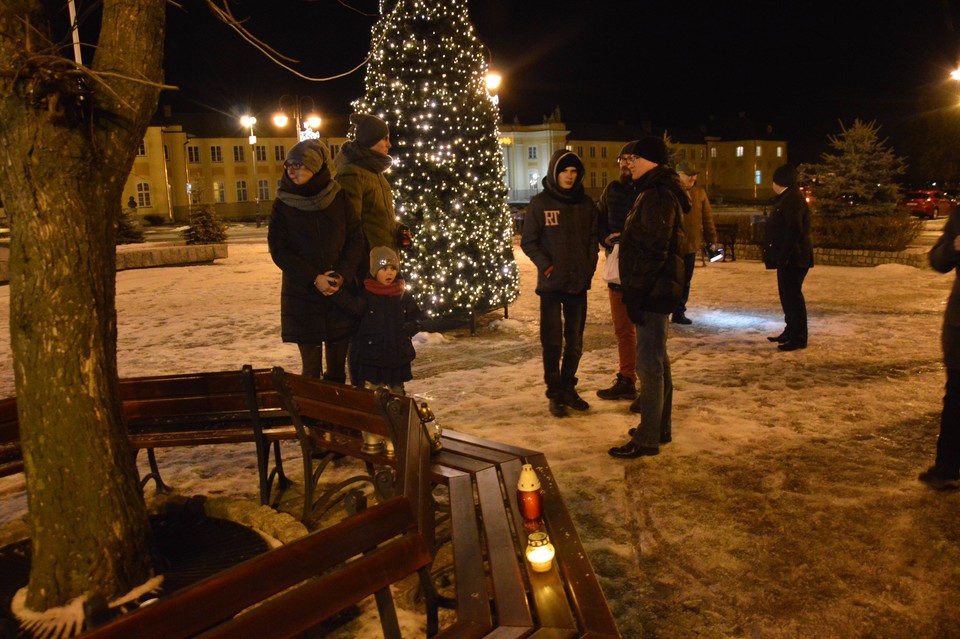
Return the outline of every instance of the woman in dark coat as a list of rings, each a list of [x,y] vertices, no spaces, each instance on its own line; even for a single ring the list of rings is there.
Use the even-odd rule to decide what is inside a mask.
[[[784,331],[779,335],[767,338],[773,342],[777,342],[780,351],[789,351],[806,348],[808,339],[807,316],[802,286],[809,269],[813,267],[813,254],[810,233],[811,222],[810,211],[805,198],[798,188],[796,170],[787,164],[777,168],[773,175],[773,186],[776,196],[773,201],[773,209],[766,224],[766,235],[763,256],[766,269],[776,269],[779,295],[786,323]]]
[[[346,356],[350,337],[357,322],[341,312],[329,298],[344,285],[343,273],[348,274],[351,282],[364,252],[364,242],[359,214],[350,204],[338,183],[332,180],[328,163],[330,150],[320,140],[305,140],[291,148],[285,161],[285,169],[273,208],[268,231],[268,243],[272,259],[282,271],[281,310],[282,341],[297,343],[301,355],[304,375],[344,383],[346,379]],[[324,370],[322,355],[325,344],[326,348],[326,366]]]

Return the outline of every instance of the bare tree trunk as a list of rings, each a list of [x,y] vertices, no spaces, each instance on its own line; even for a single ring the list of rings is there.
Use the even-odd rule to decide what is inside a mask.
[[[10,330],[30,514],[32,559],[26,606],[38,611],[64,604],[83,593],[96,592],[110,598],[144,582],[153,574],[148,521],[126,432],[121,421],[116,353],[114,216],[119,207],[123,185],[158,99],[163,46],[164,0],[104,0],[100,35],[93,66],[82,68],[69,61],[70,47],[48,41],[50,18],[66,21],[65,3],[45,3],[38,0],[0,0],[0,191],[11,217],[10,287]],[[63,10],[55,16],[46,15],[44,7],[56,4]]]

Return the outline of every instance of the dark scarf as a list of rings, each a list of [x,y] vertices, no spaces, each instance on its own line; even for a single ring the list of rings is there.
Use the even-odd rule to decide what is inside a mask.
[[[360,146],[356,141],[350,140],[343,144],[341,151],[336,158],[335,163],[338,169],[347,164],[355,164],[374,173],[378,174],[382,173],[392,166],[393,160],[390,156],[377,152],[372,149]]]
[[[402,296],[405,289],[405,284],[402,279],[398,279],[389,285],[380,284],[376,279],[370,278],[365,278],[364,283],[365,289],[370,293],[375,295],[392,296]]]
[[[301,185],[295,185],[285,170],[282,176],[280,186],[277,193],[277,198],[285,204],[297,209],[305,211],[317,211],[327,209],[340,189],[340,184],[331,179],[329,168],[325,163],[319,172],[314,175],[309,181]]]

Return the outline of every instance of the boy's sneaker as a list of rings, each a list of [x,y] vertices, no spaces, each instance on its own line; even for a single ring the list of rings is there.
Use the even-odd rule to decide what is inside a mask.
[[[637,393],[636,386],[634,381],[618,374],[613,385],[609,388],[598,390],[595,394],[600,398],[606,400],[614,400],[625,399],[632,400],[637,397]]]
[[[919,474],[918,480],[934,488],[960,488],[960,471],[949,472],[944,470],[938,466],[934,465]]]
[[[549,398],[549,409],[551,414],[555,417],[567,417],[568,413],[567,408],[560,398]]]

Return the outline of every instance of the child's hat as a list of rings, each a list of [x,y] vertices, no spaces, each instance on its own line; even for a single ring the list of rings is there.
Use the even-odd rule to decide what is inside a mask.
[[[372,249],[370,253],[370,274],[375,276],[378,270],[386,266],[391,265],[399,270],[399,259],[396,252],[385,246],[377,246]]]

